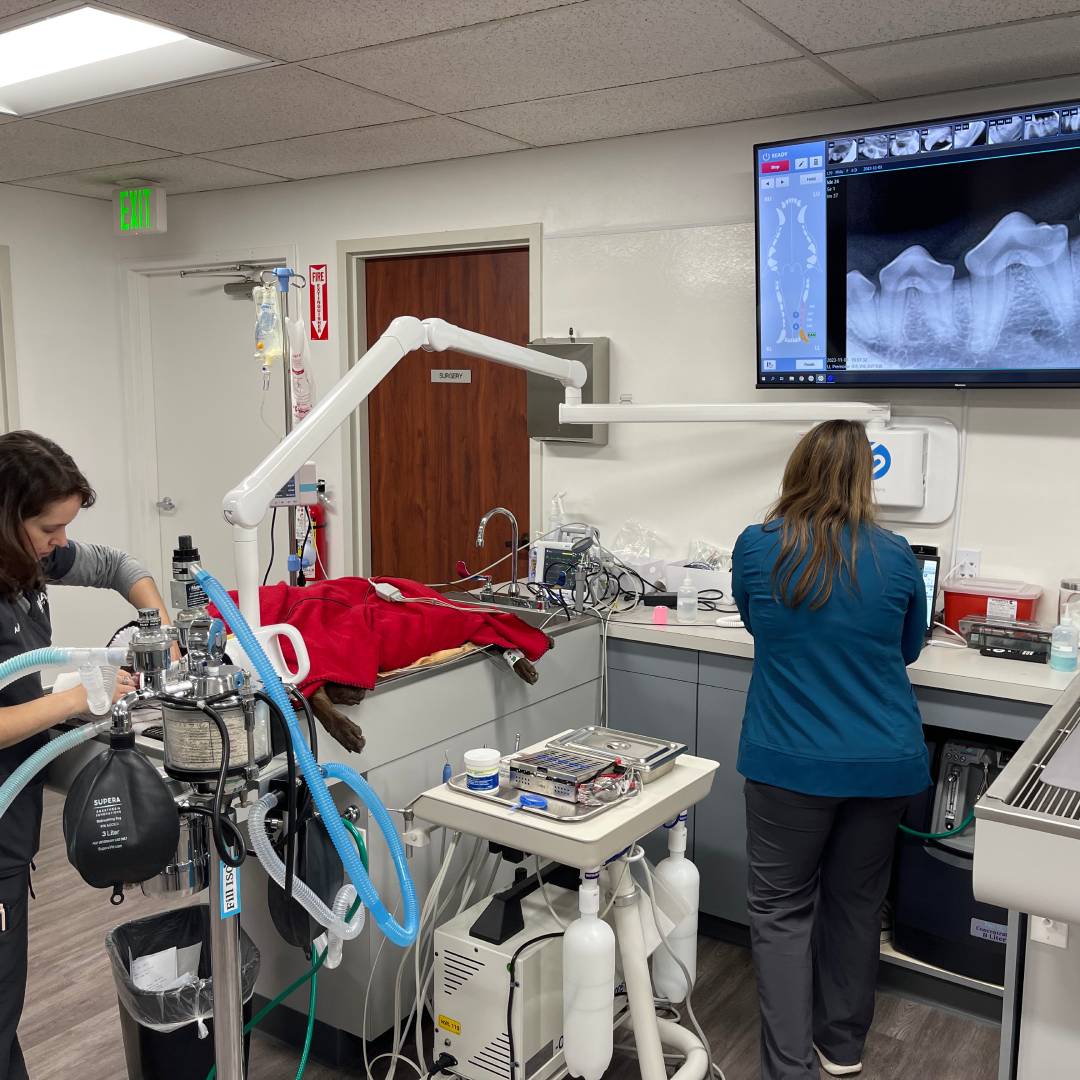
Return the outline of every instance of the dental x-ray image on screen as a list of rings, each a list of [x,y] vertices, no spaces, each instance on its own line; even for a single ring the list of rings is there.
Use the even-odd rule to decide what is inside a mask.
[[[759,387],[866,385],[1080,385],[1080,104],[1063,104],[784,143],[756,146],[759,328]],[[783,186],[766,182],[771,175],[788,177]]]

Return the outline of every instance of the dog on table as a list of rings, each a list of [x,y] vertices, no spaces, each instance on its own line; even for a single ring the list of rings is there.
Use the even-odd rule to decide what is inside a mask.
[[[308,698],[314,714],[327,733],[349,752],[359,754],[365,749],[366,741],[361,728],[338,708],[358,705],[368,693],[363,688],[337,683],[328,682]],[[526,658],[518,654],[512,665],[513,670],[522,680],[531,685],[538,681],[538,674],[534,665]],[[118,630],[109,642],[110,646],[126,646],[139,623],[133,621]]]

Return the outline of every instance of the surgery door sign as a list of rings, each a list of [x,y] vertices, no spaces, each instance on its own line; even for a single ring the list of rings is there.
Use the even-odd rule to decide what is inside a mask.
[[[876,443],[872,445],[873,465],[873,480],[879,480],[885,477],[888,473],[892,465],[892,460],[891,455],[887,447],[882,443]]]
[[[472,369],[431,369],[431,382],[438,384],[471,384],[472,380]]]
[[[328,311],[328,285],[327,264],[309,265],[308,279],[310,340],[315,341],[327,341],[329,336]]]

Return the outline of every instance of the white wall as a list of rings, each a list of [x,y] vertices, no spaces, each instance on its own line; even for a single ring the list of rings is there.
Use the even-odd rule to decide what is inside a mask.
[[[0,244],[10,247],[20,426],[52,437],[72,455],[98,492],[99,505],[81,514],[71,532],[75,537],[122,547],[128,544],[129,509],[123,472],[124,420],[119,369],[116,278],[110,207],[98,201],[0,185]],[[85,589],[52,589],[52,605],[55,639],[58,644],[98,644],[127,619],[129,609],[119,597],[97,595]]]
[[[612,340],[612,392],[633,392],[636,400],[753,399],[754,309],[751,145],[757,141],[1065,97],[1080,93],[1080,80],[1072,79],[646,136],[172,199],[167,237],[124,242],[123,256],[205,255],[250,244],[296,244],[301,270],[314,261],[335,265],[337,240],[541,222],[544,229],[544,333],[561,337],[572,324],[580,335],[608,335]],[[772,500],[792,434],[779,427],[640,427],[613,428],[610,445],[602,449],[544,448],[544,495],[566,489],[568,510],[588,516],[611,538],[626,518],[635,517],[663,534],[669,554],[680,555],[691,536],[727,543]],[[1080,484],[1076,467],[1078,390],[1046,394],[1009,392],[969,394],[969,453],[962,494],[961,544],[982,547],[984,573],[1028,578],[1055,592],[1061,574],[1080,572]],[[965,399],[955,391],[907,391],[887,395],[901,411],[959,417]],[[313,365],[323,387],[338,375],[342,329],[331,280],[332,343],[313,346]],[[341,482],[339,451],[332,446],[320,459],[320,470],[336,488]],[[949,545],[951,524],[908,535]]]

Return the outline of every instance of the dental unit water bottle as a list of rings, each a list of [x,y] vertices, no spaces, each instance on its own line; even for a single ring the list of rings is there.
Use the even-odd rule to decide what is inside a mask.
[[[588,1080],[600,1080],[611,1060],[613,1048],[615,957],[615,936],[609,925],[599,918],[600,903],[599,870],[584,873],[579,890],[579,916],[565,932],[563,944],[563,999],[565,1063],[570,1075]]]
[[[668,855],[656,868],[656,875],[663,883],[687,908],[688,912],[676,925],[668,936],[668,944],[672,952],[685,967],[693,983],[696,978],[699,897],[700,891],[700,875],[694,863],[686,857],[687,837],[686,814],[684,810],[668,831]],[[657,995],[674,1004],[681,1002],[686,998],[688,991],[685,976],[666,949],[661,946],[653,953],[653,983]]]

